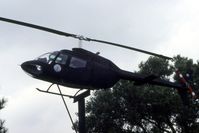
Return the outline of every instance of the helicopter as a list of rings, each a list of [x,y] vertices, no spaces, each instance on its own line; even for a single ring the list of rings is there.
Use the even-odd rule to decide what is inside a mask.
[[[96,89],[106,89],[111,87],[121,79],[135,81],[135,84],[142,84],[146,83],[170,87],[180,88],[184,88],[184,86],[164,80],[160,79],[154,75],[145,76],[135,73],[130,72],[123,70],[118,67],[111,61],[107,59],[96,54],[81,48],[73,48],[72,51],[68,50],[55,51],[51,53],[47,53],[39,57],[35,60],[25,62],[21,65],[22,69],[33,77],[42,80],[73,88]]]
[[[163,86],[173,88],[180,89],[179,93],[184,99],[184,95],[189,91],[192,95],[192,90],[189,86],[188,88],[186,83],[182,84],[173,82],[163,79],[156,75],[144,75],[123,70],[118,67],[118,66],[108,59],[99,55],[99,53],[93,53],[82,48],[74,48],[71,50],[66,50],[66,49],[58,51],[51,52],[44,54],[33,60],[27,61],[21,64],[21,68],[27,73],[34,78],[45,81],[60,85],[67,87],[83,89],[94,90],[105,89],[113,87],[120,79],[134,81],[134,84],[137,85],[149,84]],[[136,51],[155,56],[166,59],[171,59],[173,58],[162,55],[143,50],[111,42],[89,38],[82,36],[68,33],[49,28],[28,23],[11,19],[4,18],[0,17],[0,21],[3,21],[40,30],[60,35],[68,37],[72,37],[77,39],[91,42],[95,42],[107,44],[128,49]]]

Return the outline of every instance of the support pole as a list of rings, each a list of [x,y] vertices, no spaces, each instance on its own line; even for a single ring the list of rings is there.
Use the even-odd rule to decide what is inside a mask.
[[[90,95],[90,90],[88,90],[79,95],[74,98],[74,102],[78,102],[78,109],[79,123],[79,133],[86,133],[86,128],[85,113],[85,98]]]
[[[85,120],[85,99],[84,98],[78,101],[78,109],[79,115],[78,113],[79,117],[79,133],[86,133],[86,129],[85,125],[86,127]]]

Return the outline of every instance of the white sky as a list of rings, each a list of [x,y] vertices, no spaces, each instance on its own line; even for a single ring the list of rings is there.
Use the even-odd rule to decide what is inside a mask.
[[[198,60],[199,55],[198,50],[199,36],[199,1],[197,0],[131,0],[81,0],[19,0],[1,0],[0,7],[0,16],[32,23],[52,28],[70,33],[79,34],[83,35],[87,37],[122,43],[130,46],[139,48],[166,55],[171,57],[178,54]],[[35,90],[36,87],[43,88],[47,88],[48,84],[31,78],[23,72],[19,66],[22,62],[33,59],[38,56],[46,52],[64,49],[70,49],[78,46],[78,41],[71,38],[67,38],[28,28],[11,24],[0,22],[0,75],[0,96],[6,97],[8,100],[6,107],[0,114],[0,118],[4,118],[10,133],[20,133],[24,132],[33,133],[40,133],[44,132],[53,133],[63,133],[65,132],[72,133],[70,122],[60,97],[40,93]],[[101,55],[110,59],[122,68],[130,71],[134,71],[139,63],[147,58],[148,56],[135,52],[101,44],[83,42],[83,48],[95,52],[100,51]],[[77,112],[77,105],[72,103],[72,99],[66,99],[74,118],[76,119],[75,112]],[[70,89],[65,88],[70,93]]]

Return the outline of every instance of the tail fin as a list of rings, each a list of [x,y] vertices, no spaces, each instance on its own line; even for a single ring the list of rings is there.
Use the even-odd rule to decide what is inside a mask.
[[[182,84],[187,87],[185,88],[187,89],[178,89],[178,92],[182,100],[184,105],[189,105],[190,101],[191,98],[195,98],[196,96],[193,90],[192,86],[184,77],[177,68],[176,70],[176,74],[179,78],[181,83]]]

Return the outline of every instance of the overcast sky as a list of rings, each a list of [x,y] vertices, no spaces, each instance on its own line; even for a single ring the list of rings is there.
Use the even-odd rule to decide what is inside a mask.
[[[199,47],[199,25],[199,4],[198,0],[107,0],[55,0],[0,0],[0,16],[23,21],[56,29],[70,33],[83,35],[87,37],[116,42],[126,45],[143,49],[173,57],[178,54],[194,59],[195,61],[199,59],[199,55],[198,51]],[[22,62],[33,59],[40,55],[49,51],[53,51],[63,49],[70,49],[78,46],[78,41],[71,38],[66,38],[56,35],[16,25],[0,22],[0,84],[0,97],[4,97],[8,99],[6,107],[0,114],[0,118],[4,118],[10,133],[41,133],[45,132],[52,133],[72,133],[71,124],[60,97],[39,93],[34,89],[37,87],[44,89],[48,87],[49,83],[37,80],[30,77],[23,72],[19,66]],[[117,64],[120,68],[131,71],[137,70],[137,65],[143,60],[145,60],[148,56],[135,52],[102,44],[83,42],[83,48],[95,52],[100,51],[101,55],[110,59]],[[77,112],[77,105],[72,103],[72,99],[66,99],[74,119],[76,119],[75,112]],[[63,88],[69,93],[75,93],[71,89]]]

